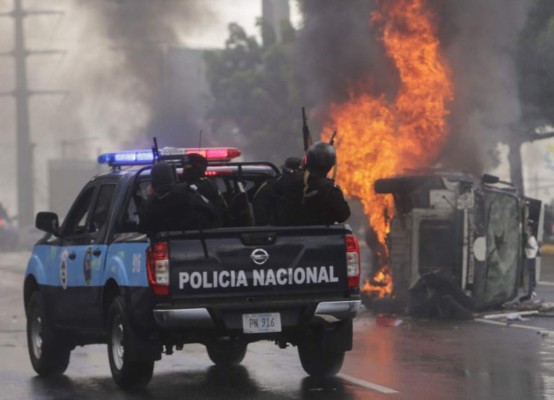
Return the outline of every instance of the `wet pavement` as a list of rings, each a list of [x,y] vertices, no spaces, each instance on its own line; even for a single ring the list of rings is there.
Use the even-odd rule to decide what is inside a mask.
[[[270,342],[252,344],[242,365],[229,370],[213,367],[202,345],[190,345],[171,356],[165,356],[156,365],[153,380],[147,388],[138,392],[123,392],[111,381],[105,345],[97,345],[78,348],[72,352],[70,365],[65,375],[52,379],[43,379],[35,376],[28,359],[25,332],[25,321],[21,297],[22,277],[28,253],[2,253],[0,258],[0,399],[227,399],[545,399],[554,398],[554,312],[507,323],[503,318],[490,321],[482,319],[467,322],[439,321],[416,321],[405,318],[395,322],[378,320],[368,311],[362,312],[355,322],[354,350],[348,353],[341,374],[336,378],[319,381],[309,378],[301,368],[295,347],[281,350]],[[545,256],[543,262],[541,282],[538,287],[539,299],[554,302],[554,256]]]

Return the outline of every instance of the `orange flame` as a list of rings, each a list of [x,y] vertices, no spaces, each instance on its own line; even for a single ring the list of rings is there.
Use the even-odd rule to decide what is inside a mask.
[[[394,211],[394,203],[391,195],[379,195],[374,192],[373,183],[378,179],[392,176],[400,173],[405,169],[430,167],[440,154],[447,135],[446,117],[448,113],[447,104],[453,97],[450,69],[441,57],[433,13],[426,0],[378,0],[378,9],[372,16],[372,22],[379,25],[386,52],[397,68],[400,85],[394,101],[387,100],[384,96],[371,97],[363,84],[350,89],[350,99],[345,104],[331,104],[329,120],[322,133],[322,140],[329,140],[334,129],[338,128],[336,144],[340,173],[338,181],[346,195],[360,198],[369,221],[378,236],[377,261],[371,282],[367,281],[362,289],[380,297],[392,293],[392,279],[389,267],[389,252],[385,241]]]

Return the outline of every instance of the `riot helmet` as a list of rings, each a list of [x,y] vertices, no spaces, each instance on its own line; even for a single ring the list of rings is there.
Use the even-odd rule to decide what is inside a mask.
[[[334,147],[330,144],[320,141],[311,145],[308,149],[305,156],[305,167],[310,173],[321,176],[326,176],[327,174],[336,163],[336,152]]]
[[[285,161],[284,165],[281,167],[284,174],[285,173],[290,173],[297,170],[300,170],[302,166],[302,159],[298,157],[288,157]]]
[[[187,159],[183,162],[183,180],[190,183],[195,181],[197,179],[204,176],[207,168],[208,163],[207,159],[203,156],[196,153],[192,153],[187,155]]]
[[[176,177],[175,172],[172,166],[164,162],[159,162],[152,167],[151,174],[151,182],[153,191],[157,194],[163,194],[169,192],[174,184],[176,183]]]

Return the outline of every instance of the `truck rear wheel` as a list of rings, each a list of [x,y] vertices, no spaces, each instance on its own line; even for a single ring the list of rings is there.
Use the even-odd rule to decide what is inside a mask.
[[[33,369],[41,376],[49,376],[62,374],[67,368],[69,363],[71,348],[58,337],[48,321],[43,304],[40,299],[40,292],[35,291],[31,296],[27,306],[27,341],[29,354]]]
[[[214,341],[206,345],[207,350],[209,357],[213,363],[219,366],[228,366],[237,365],[241,363],[245,356],[247,348],[247,344],[235,341]]]
[[[124,301],[119,295],[113,301],[108,312],[107,322],[108,336],[108,352],[110,368],[114,382],[120,387],[126,389],[144,387],[150,382],[153,374],[154,364],[154,360],[140,359],[140,349],[136,344],[136,337],[132,327],[129,323],[125,312]]]
[[[306,373],[315,377],[327,377],[336,375],[341,368],[344,360],[345,351],[330,351],[326,349],[321,345],[321,341],[316,337],[311,337],[298,344],[298,351],[301,364]]]

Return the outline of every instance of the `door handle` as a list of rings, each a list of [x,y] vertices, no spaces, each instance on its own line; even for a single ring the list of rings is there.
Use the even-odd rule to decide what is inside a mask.
[[[76,253],[73,252],[69,254],[68,257],[69,259],[74,260],[75,260],[76,256]]]
[[[93,256],[97,257],[101,255],[101,250],[99,249],[95,249],[95,251],[94,249],[92,253],[93,255]]]

